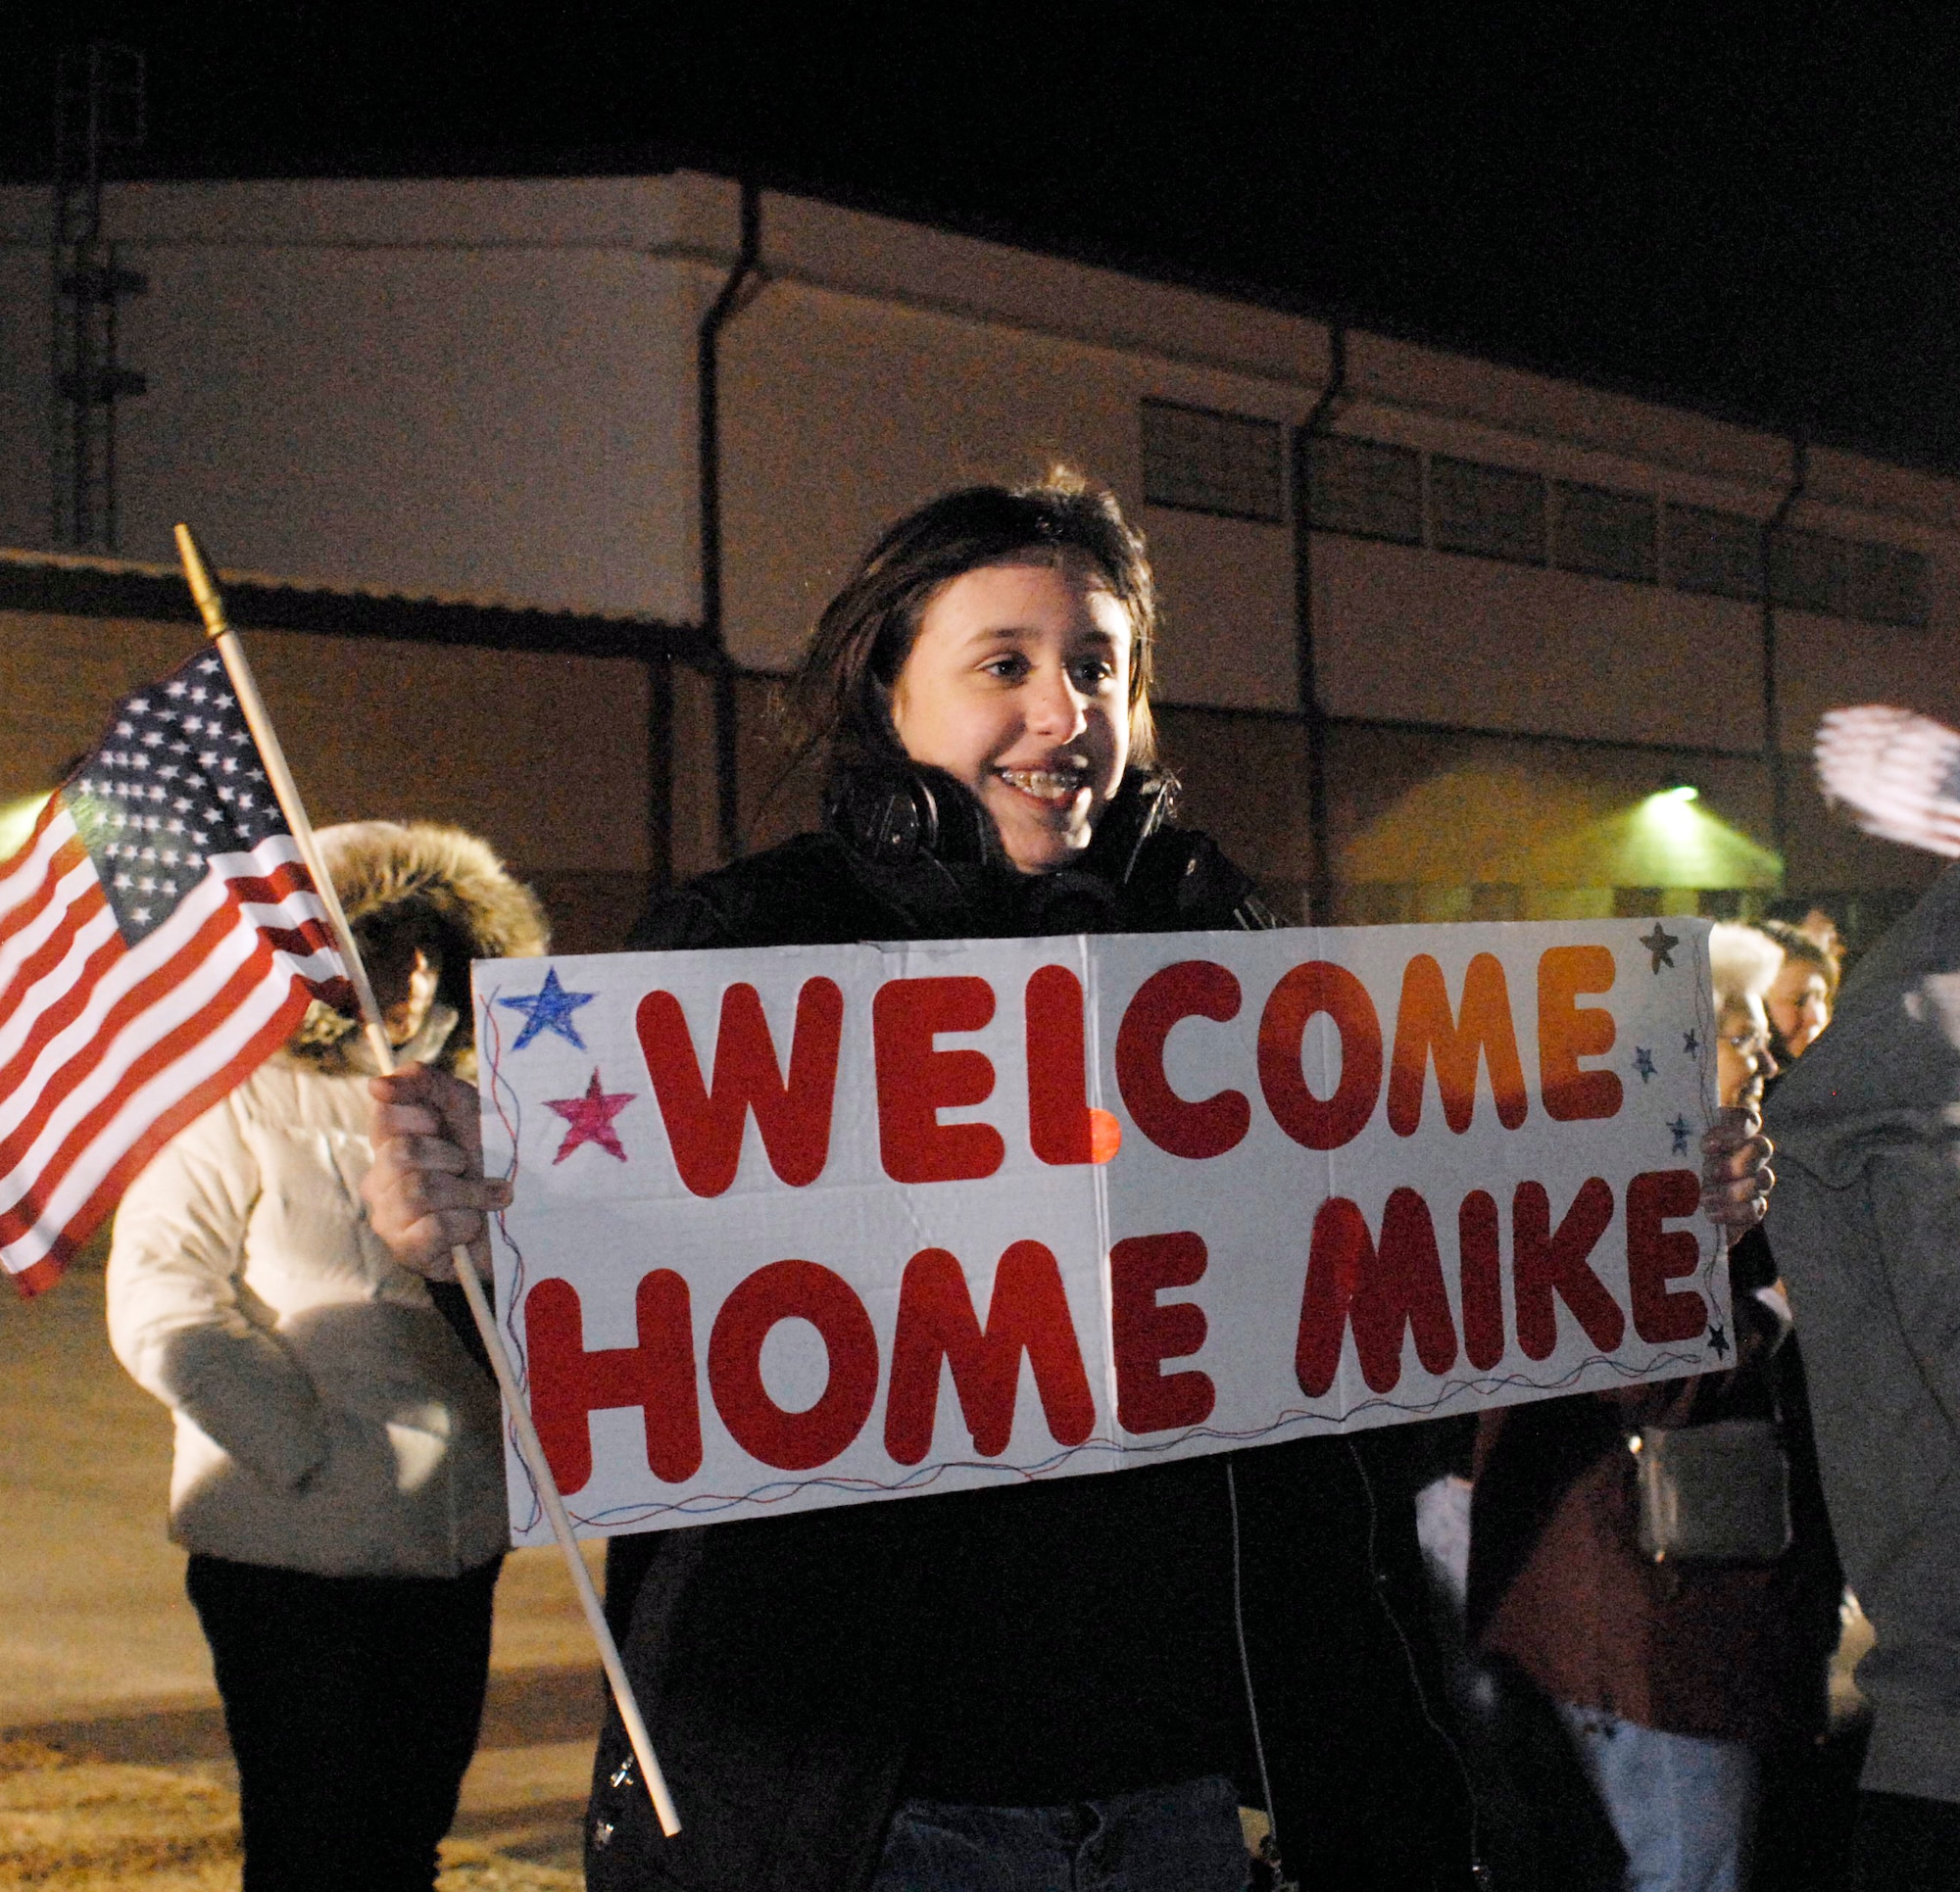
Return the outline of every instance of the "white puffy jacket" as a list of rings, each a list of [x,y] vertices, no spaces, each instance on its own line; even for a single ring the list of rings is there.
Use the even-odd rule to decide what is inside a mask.
[[[499,1409],[494,1387],[431,1301],[423,1282],[391,1259],[369,1230],[358,1187],[370,1159],[365,1079],[282,1053],[167,1144],[122,1199],[107,1277],[111,1343],[126,1370],[175,1415],[171,1535],[193,1552],[321,1575],[449,1577],[486,1562],[509,1544]]]

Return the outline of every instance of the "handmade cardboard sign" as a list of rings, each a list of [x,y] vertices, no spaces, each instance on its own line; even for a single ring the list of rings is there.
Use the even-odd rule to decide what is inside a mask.
[[[1724,1363],[1729,1309],[1720,1237],[1698,1214],[1698,1137],[1713,1113],[1714,1034],[1705,921],[1674,919],[1102,937],[610,955],[479,963],[476,971],[487,1166],[514,1179],[514,1203],[494,1225],[498,1301],[556,1477],[580,1527],[601,1534],[1076,1475],[1708,1370]],[[515,1540],[547,1536],[515,1452],[509,1462]]]

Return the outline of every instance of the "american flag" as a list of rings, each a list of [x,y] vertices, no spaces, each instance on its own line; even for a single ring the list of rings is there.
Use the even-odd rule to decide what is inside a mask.
[[[352,994],[319,898],[281,814],[219,656],[208,649],[119,706],[99,746],[50,799],[24,849],[0,866],[0,1261],[26,1294],[49,1286],[158,1146],[244,1079],[290,1036],[314,996],[352,1009]]]
[[[1814,752],[1819,782],[1829,800],[1849,808],[1857,825],[1868,833],[1949,857],[1960,856],[1960,734],[1925,716],[1887,705],[1862,705],[1829,710],[1819,723]]]

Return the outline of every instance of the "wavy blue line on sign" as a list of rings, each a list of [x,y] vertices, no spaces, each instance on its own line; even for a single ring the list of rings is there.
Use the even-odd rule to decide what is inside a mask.
[[[504,1178],[514,1187],[520,1164],[521,1099],[502,1071],[503,1037],[494,1007],[501,987],[493,989],[483,999],[479,1045],[487,1045],[492,1105],[509,1140],[512,1157]],[[512,1289],[501,1317],[517,1384],[528,1398],[528,1357],[515,1325],[516,1310],[523,1302],[527,1269],[521,1246],[511,1234],[506,1212],[499,1210],[493,1217],[499,1236],[514,1259]],[[534,1480],[516,1447],[514,1425],[505,1421],[511,1457],[519,1465],[531,1501],[529,1513],[514,1528],[521,1533],[535,1528],[544,1514]]]
[[[891,1496],[927,1490],[951,1471],[984,1471],[1030,1483],[1084,1454],[1115,1454],[1125,1458],[1156,1456],[1198,1438],[1241,1445],[1262,1440],[1303,1422],[1329,1420],[1328,1414],[1293,1408],[1266,1426],[1237,1431],[1200,1426],[1157,1440],[1125,1443],[1099,1435],[1029,1465],[1004,1464],[996,1460],[953,1460],[922,1466],[892,1481],[833,1475],[769,1480],[739,1494],[697,1492],[669,1503],[637,1502],[589,1513],[570,1512],[575,1524],[598,1528],[644,1523],[658,1517],[710,1518],[742,1507],[772,1508],[807,1490],[828,1490],[863,1496]],[[1589,1356],[1553,1380],[1536,1380],[1518,1373],[1475,1376],[1446,1381],[1432,1398],[1400,1400],[1386,1395],[1360,1402],[1341,1418],[1385,1409],[1420,1416],[1431,1414],[1462,1392],[1488,1394],[1509,1386],[1551,1394],[1573,1385],[1591,1367],[1605,1367],[1630,1382],[1651,1378],[1658,1368],[1700,1365],[1699,1353],[1667,1349],[1637,1365],[1605,1355]],[[540,1513],[533,1494],[533,1513],[521,1529],[533,1528]]]

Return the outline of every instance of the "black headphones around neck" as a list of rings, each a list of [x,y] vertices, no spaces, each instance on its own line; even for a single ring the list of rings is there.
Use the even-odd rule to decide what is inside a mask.
[[[834,769],[825,797],[825,821],[858,852],[881,864],[898,865],[928,856],[947,864],[994,865],[1004,860],[995,824],[972,792],[947,771],[902,758],[855,762]],[[1176,797],[1176,779],[1165,770],[1131,768],[1099,825],[1082,865],[1120,886],[1126,881],[1143,845],[1167,819]]]
[[[854,763],[833,772],[825,800],[825,821],[858,852],[883,865],[901,865],[918,858],[935,858],[949,864],[991,864],[1002,856],[994,825],[972,793],[946,771],[902,759]]]

